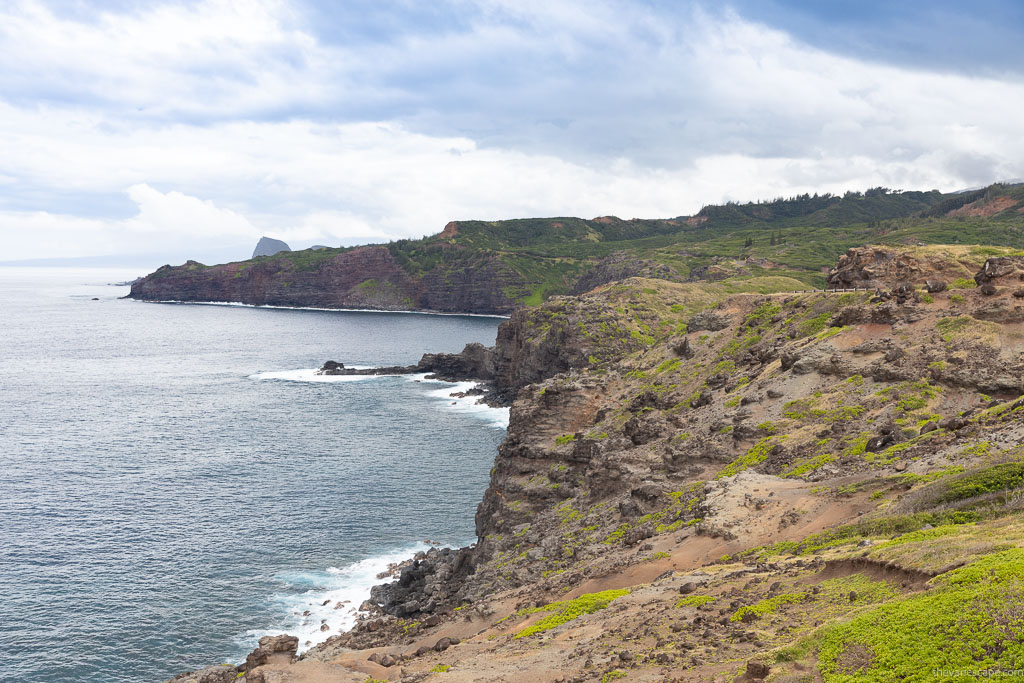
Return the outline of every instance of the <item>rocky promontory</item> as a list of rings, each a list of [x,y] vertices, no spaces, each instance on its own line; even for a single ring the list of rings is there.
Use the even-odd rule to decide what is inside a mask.
[[[192,261],[180,266],[166,265],[132,285],[130,298],[148,301],[205,302],[229,302],[265,306],[390,310],[411,310],[487,314],[507,314],[515,308],[514,296],[524,285],[523,278],[496,259],[480,256],[453,259],[428,272],[411,274],[398,263],[387,247],[368,246],[348,250],[322,249],[279,253],[249,261],[210,266]]]
[[[229,674],[245,681],[502,681],[903,680],[944,680],[945,670],[1011,671],[1023,655],[1019,615],[1024,611],[1024,303],[1021,255],[985,253],[986,247],[880,248],[849,252],[833,270],[872,292],[793,292],[779,277],[750,282],[745,292],[718,285],[632,277],[516,312],[500,329],[495,349],[474,348],[415,365],[486,376],[512,406],[509,428],[476,515],[478,542],[465,549],[432,549],[405,563],[391,580],[375,588],[355,627],[296,656],[286,648],[276,661],[184,675],[179,681],[218,681]],[[261,642],[256,654],[279,646]]]

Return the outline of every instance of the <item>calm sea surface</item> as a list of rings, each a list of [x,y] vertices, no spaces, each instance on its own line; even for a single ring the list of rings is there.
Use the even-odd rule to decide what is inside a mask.
[[[481,317],[254,309],[245,307],[150,304],[119,299],[129,288],[107,284],[132,279],[142,271],[0,268],[0,652],[0,681],[158,681],[199,666],[242,659],[260,635],[288,631],[314,643],[351,625],[356,607],[387,562],[405,558],[430,539],[456,545],[473,541],[473,517],[507,421],[507,413],[449,397],[459,386],[404,377],[318,379],[311,371],[328,358],[361,367],[413,363],[426,351],[458,351],[471,340],[493,345],[499,319]]]

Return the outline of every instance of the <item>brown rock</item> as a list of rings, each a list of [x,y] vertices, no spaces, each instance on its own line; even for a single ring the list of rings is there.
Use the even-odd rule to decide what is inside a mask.
[[[746,676],[751,679],[760,680],[766,679],[770,672],[770,666],[758,660],[749,660],[746,669]]]
[[[456,645],[460,642],[458,638],[444,637],[437,641],[433,647],[434,651],[440,652],[445,650],[454,645]]]
[[[257,667],[267,663],[274,654],[282,653],[289,654],[293,659],[297,652],[299,640],[297,636],[281,635],[277,636],[266,636],[259,639],[259,645],[246,658],[244,668],[247,672]]]

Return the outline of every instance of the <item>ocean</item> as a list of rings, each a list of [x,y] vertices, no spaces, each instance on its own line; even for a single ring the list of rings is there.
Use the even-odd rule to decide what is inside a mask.
[[[493,345],[500,319],[488,317],[271,309],[236,306],[153,304],[120,299],[141,270],[0,268],[0,651],[0,681],[159,682],[186,670],[243,659],[261,635],[286,632],[298,635],[303,648],[349,627],[375,578],[387,565],[428,547],[425,541],[457,546],[474,541],[473,517],[508,422],[508,409],[492,409],[449,395],[470,386],[428,381],[421,376],[319,378],[313,371],[329,358],[352,366],[411,365],[425,352],[458,352],[468,341]]]

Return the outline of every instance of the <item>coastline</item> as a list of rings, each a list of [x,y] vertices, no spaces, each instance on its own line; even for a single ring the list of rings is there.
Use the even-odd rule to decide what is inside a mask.
[[[162,300],[138,299],[125,295],[124,299],[141,303],[155,304],[217,306],[232,307],[327,312],[377,313],[413,314],[439,316],[470,317],[482,317],[506,320],[511,317],[507,315],[434,311],[428,310],[399,310],[356,308],[338,308],[268,305],[248,304],[240,302]]]
[[[380,550],[341,567],[332,566],[320,570],[310,569],[292,576],[281,577],[282,583],[289,585],[309,583],[310,587],[306,592],[271,596],[271,601],[289,604],[291,618],[278,627],[249,630],[238,639],[239,652],[243,658],[260,638],[271,636],[295,635],[299,637],[297,654],[324,645],[329,638],[349,631],[361,620],[371,618],[377,610],[368,605],[373,587],[399,578],[402,569],[421,559],[432,549],[458,551],[475,547],[476,538],[453,543],[426,539],[398,549],[381,544]],[[288,371],[266,371],[247,375],[252,380],[309,383],[363,381],[379,378],[403,377],[407,382],[424,384],[424,394],[439,403],[439,409],[473,414],[483,427],[507,431],[510,411],[509,407],[495,407],[482,402],[477,394],[467,394],[467,390],[487,385],[485,381],[454,381],[427,378],[428,373],[364,375],[316,375],[318,368],[304,368]]]

